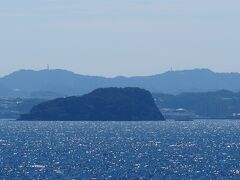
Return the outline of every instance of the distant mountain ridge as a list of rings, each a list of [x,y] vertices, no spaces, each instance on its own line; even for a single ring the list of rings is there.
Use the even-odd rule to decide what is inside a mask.
[[[56,70],[43,70],[39,71],[27,70],[23,70],[17,71],[1,78],[0,79],[0,96],[32,96],[33,94],[36,96],[41,96],[42,94],[51,96],[82,95],[98,88],[113,87],[138,87],[143,88],[152,92],[158,92],[172,94],[176,94],[184,92],[201,92],[221,90],[224,89],[232,91],[240,91],[240,73],[218,73],[205,69],[200,69],[177,71],[169,71],[161,74],[149,76],[144,76],[126,77],[120,76],[112,78],[109,78],[97,76],[89,76],[77,74],[66,70],[54,69]]]

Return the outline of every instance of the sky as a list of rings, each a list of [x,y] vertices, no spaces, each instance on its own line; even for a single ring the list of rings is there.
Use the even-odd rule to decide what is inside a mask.
[[[52,69],[67,69],[80,74],[105,76],[110,77],[120,75],[129,76],[158,74],[172,69],[176,70],[200,68],[207,68],[219,72],[240,72],[240,0],[122,0],[118,1],[110,0],[21,0],[0,0],[0,77],[20,69],[45,69],[48,63]]]

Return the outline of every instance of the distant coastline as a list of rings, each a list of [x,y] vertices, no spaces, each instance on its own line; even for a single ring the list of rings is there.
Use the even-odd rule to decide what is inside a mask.
[[[17,118],[21,114],[29,112],[32,107],[42,102],[61,97],[76,96],[80,96],[88,93],[100,87],[116,87],[120,88],[129,87],[139,87],[147,90],[151,92],[158,107],[167,118],[177,115],[186,115],[196,119],[201,119],[205,117],[219,119],[240,119],[240,89],[240,73],[217,73],[207,69],[200,69],[177,71],[171,71],[161,74],[150,76],[127,77],[121,76],[113,78],[80,75],[69,71],[59,70],[43,70],[39,71],[25,70],[21,70],[0,78],[0,118]],[[185,114],[175,114],[179,109],[183,110]]]
[[[200,93],[185,93],[177,95],[164,94],[160,93],[151,93],[157,106],[167,119],[171,119],[175,116],[186,116],[195,119],[240,119],[240,93],[236,93],[229,91],[220,91]],[[33,106],[34,106],[48,100],[55,99],[55,97],[41,98],[4,98],[0,98],[0,119],[14,119],[18,118],[20,114],[24,114],[29,112]]]

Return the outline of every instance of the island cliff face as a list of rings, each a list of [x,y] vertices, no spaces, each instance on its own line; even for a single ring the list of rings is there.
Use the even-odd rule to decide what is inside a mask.
[[[164,118],[154,102],[151,93],[143,89],[137,88],[100,88],[102,89],[97,89],[90,93],[79,97],[74,97],[60,98],[42,103],[32,108],[29,114],[24,114],[20,116],[19,120],[40,120],[51,121],[55,120],[64,121],[148,121],[152,120],[153,121],[164,120]]]

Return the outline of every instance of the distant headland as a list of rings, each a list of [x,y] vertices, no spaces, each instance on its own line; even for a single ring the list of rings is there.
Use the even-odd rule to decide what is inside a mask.
[[[128,88],[103,88],[97,89],[90,93],[82,96],[75,96],[64,98],[60,98],[53,100],[47,101],[33,107],[29,114],[24,114],[20,116],[19,120],[39,120],[46,121],[50,120],[69,121],[157,121],[164,120],[163,116],[157,107],[152,97],[151,93],[143,89],[130,87]]]

